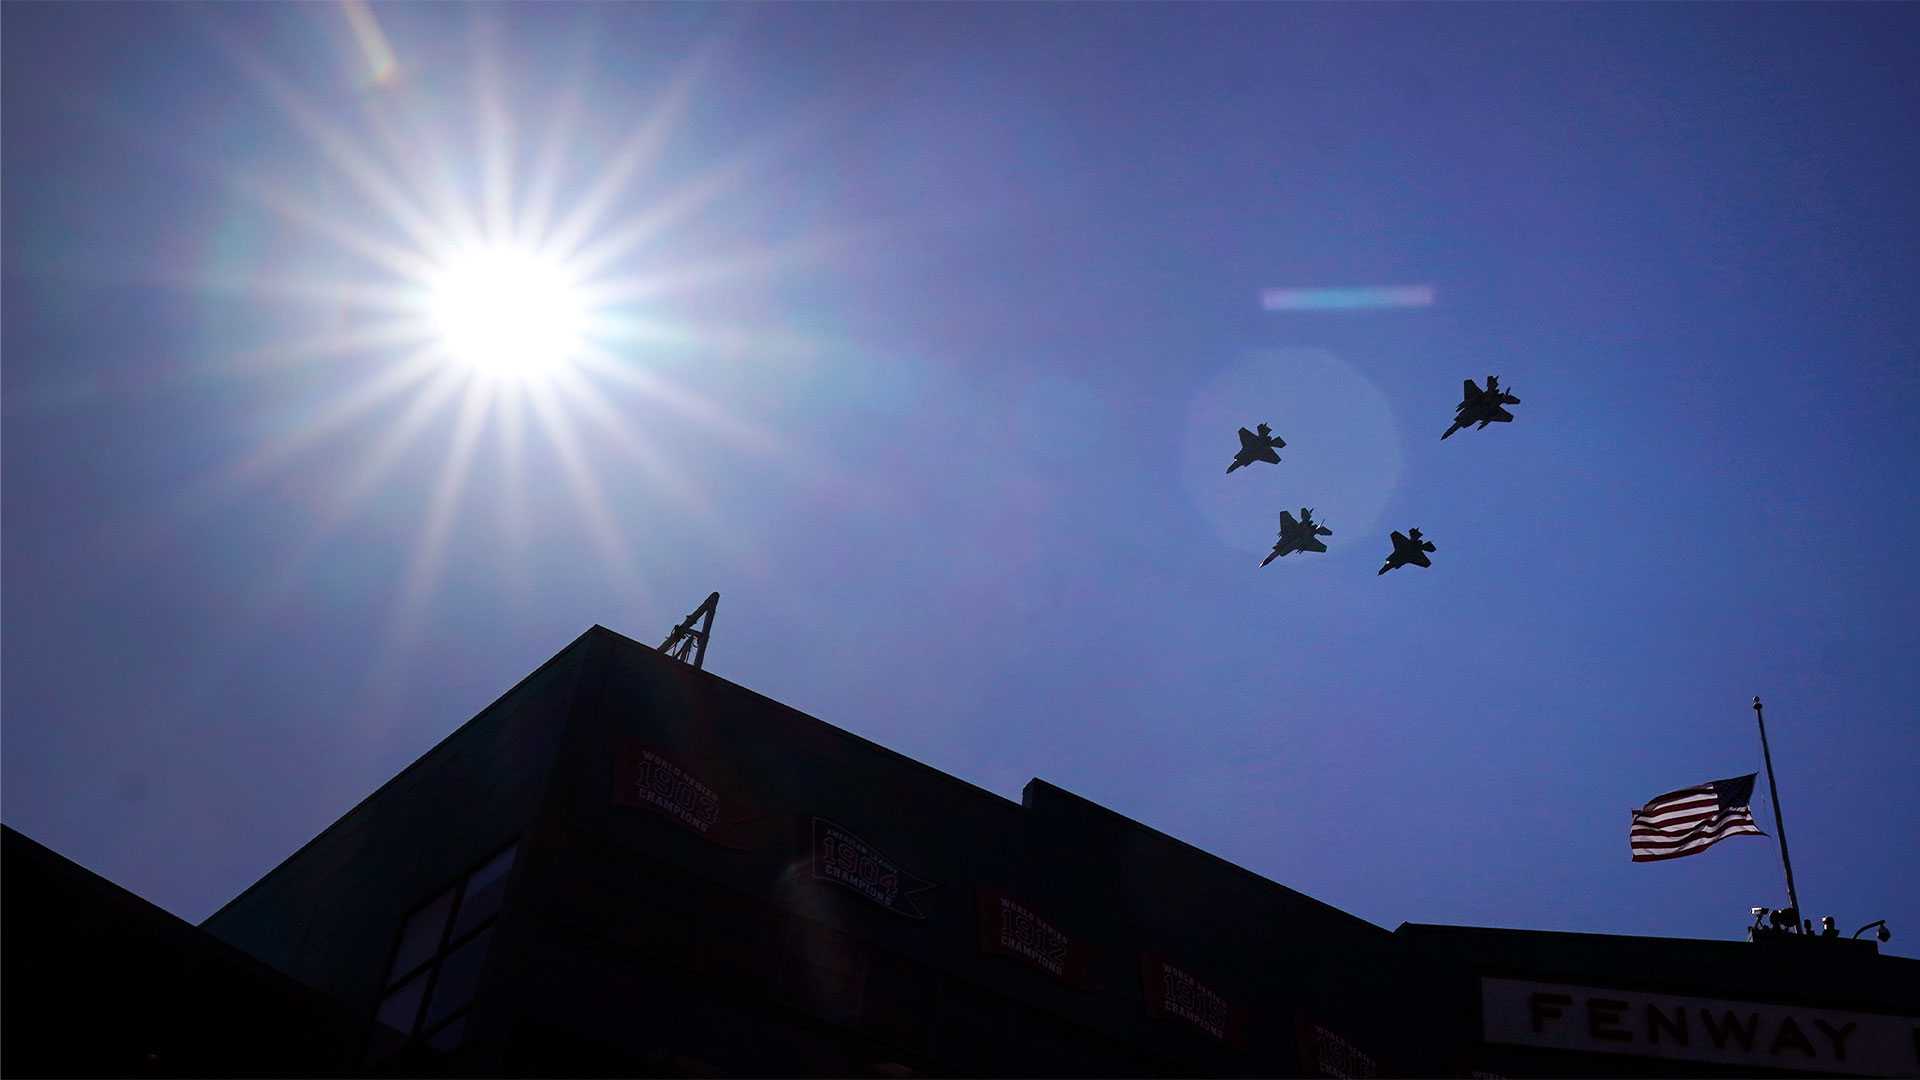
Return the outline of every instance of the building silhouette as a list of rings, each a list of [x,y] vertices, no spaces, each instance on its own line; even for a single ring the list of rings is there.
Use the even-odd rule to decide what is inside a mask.
[[[318,1001],[299,1051],[254,1047],[202,1059],[204,1074],[1034,1076],[1920,1075],[1920,965],[1854,941],[1713,942],[1411,925],[1389,932],[1036,779],[1016,804],[595,626],[205,921],[193,945],[251,959],[230,984],[265,977]],[[48,1073],[101,1071],[77,1049],[65,1068],[49,1033],[15,1044],[18,993],[58,957],[16,962],[12,880],[7,891],[6,1040]]]

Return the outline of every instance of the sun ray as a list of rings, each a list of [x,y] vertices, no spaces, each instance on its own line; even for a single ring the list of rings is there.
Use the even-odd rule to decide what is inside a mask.
[[[141,523],[112,529],[116,542],[131,552],[152,549],[188,523],[266,480],[275,470],[372,409],[432,375],[440,366],[428,351],[422,350],[409,360],[394,365],[383,375],[356,387],[295,430],[266,439],[242,458],[200,479],[173,498],[164,513]]]
[[[557,92],[557,104],[550,112],[545,128],[547,133],[533,160],[523,203],[519,213],[519,240],[530,247],[544,251],[563,162],[571,149],[586,91],[584,73],[590,65],[583,63],[574,64],[575,78]]]
[[[655,204],[648,211],[624,223],[610,223],[604,234],[588,246],[581,240],[555,240],[555,246],[583,276],[591,276],[629,254],[650,239],[727,194],[737,190],[759,170],[778,160],[783,152],[821,127],[826,114],[824,107],[816,106],[812,115],[786,125],[734,155],[732,159],[711,170]]]
[[[422,391],[412,399],[404,413],[362,457],[356,470],[324,500],[323,521],[331,522],[350,512],[397,462],[406,448],[462,386],[465,381],[458,372],[443,368]]]
[[[495,395],[494,385],[479,379],[467,383],[450,445],[427,510],[426,520],[417,541],[390,621],[389,644],[400,649],[413,643],[429,598],[442,570],[446,545],[454,520],[454,512],[471,470],[471,463],[486,413]]]
[[[447,125],[437,122],[418,100],[403,97],[395,100],[407,125],[402,154],[409,167],[408,176],[437,217],[440,237],[436,244],[422,246],[424,252],[435,253],[471,247],[486,240],[480,214],[463,190],[459,180],[460,171],[448,144]]]
[[[419,346],[427,337],[426,329],[418,315],[405,318],[370,323],[351,329],[327,331],[304,338],[243,351],[219,361],[203,364],[205,370],[238,375],[277,374],[318,360],[330,360],[392,348]],[[407,366],[390,364],[384,375],[391,376]]]
[[[353,500],[339,500],[309,524],[296,548],[274,560],[275,572],[264,581],[250,590],[238,606],[255,627],[273,615],[283,601],[305,581],[309,567],[344,525],[357,505]],[[444,546],[446,521],[450,521],[452,501],[457,492],[448,492],[448,476],[458,469],[458,479],[463,479],[471,454],[465,447],[477,432],[480,418],[473,404],[476,398],[483,399],[478,411],[485,411],[484,397],[492,395],[491,389],[477,382],[470,384],[441,485],[429,514],[429,526],[416,550],[415,567],[408,572],[407,582],[421,580],[419,551],[430,543]]]
[[[499,400],[500,423],[497,428],[503,481],[498,487],[502,499],[498,507],[500,524],[506,540],[507,559],[504,573],[510,594],[522,608],[530,602],[533,594],[531,578],[526,569],[531,548],[528,525],[528,504],[524,461],[525,451],[526,403],[524,394],[502,394]]]
[[[611,308],[619,304],[649,299],[750,276],[769,274],[785,269],[816,263],[847,248],[851,242],[851,232],[809,237],[772,249],[760,248],[713,257],[697,263],[684,263],[647,275],[632,275],[617,279],[604,279],[582,289],[584,302],[596,307]]]
[[[462,226],[463,199],[448,179],[445,163],[434,158],[438,150],[437,127],[426,114],[417,86],[401,81],[362,98],[360,112],[394,163],[398,179],[420,204],[441,217],[437,228],[445,237],[470,242],[477,238],[477,229]],[[430,246],[423,251],[439,250]]]
[[[416,206],[379,164],[361,150],[352,139],[305,101],[299,91],[248,47],[230,34],[215,28],[214,40],[245,75],[252,80],[331,164],[409,236],[420,250],[438,250],[444,238],[438,226],[422,208]]]
[[[668,466],[659,447],[647,440],[634,425],[622,421],[591,386],[576,376],[553,380],[555,395],[563,398],[574,415],[583,415],[602,433],[603,437],[636,466],[643,470],[654,485],[694,512],[704,517],[711,515],[711,505],[702,492]]]
[[[548,385],[532,384],[526,395],[545,436],[559,454],[563,476],[585,521],[589,539],[599,551],[615,594],[624,599],[644,601],[644,590],[630,548],[622,540],[618,527],[606,511],[607,502],[586,455],[579,446]]]
[[[161,284],[221,296],[241,296],[270,301],[308,301],[319,307],[352,309],[357,312],[388,317],[383,327],[410,327],[418,339],[428,334],[427,324],[419,315],[420,303],[419,290],[399,281],[376,285],[333,278],[299,276],[289,273],[266,276],[256,274],[201,270],[184,280],[161,280]]]
[[[567,257],[598,224],[613,200],[622,193],[636,172],[656,158],[684,114],[695,86],[703,77],[713,51],[705,47],[684,61],[639,127],[628,137],[591,186],[575,203],[571,212],[547,235],[536,238],[540,249]]]
[[[778,444],[760,429],[734,419],[710,401],[636,364],[627,362],[605,348],[589,348],[582,353],[579,365],[588,372],[616,381],[654,401],[664,404],[680,415],[700,424],[733,445],[761,455],[772,456]]]
[[[229,181],[242,195],[289,221],[333,241],[343,249],[359,255],[393,272],[400,277],[417,279],[431,269],[431,261],[416,250],[383,241],[312,208],[297,197],[278,190],[258,178],[240,177]]]
[[[737,530],[725,527],[712,500],[700,486],[690,483],[654,442],[648,441],[618,415],[589,383],[576,379],[561,383],[556,389],[567,396],[568,404],[577,414],[584,415],[606,440],[619,447],[627,459],[645,471],[654,489],[674,499],[685,511],[707,526],[704,543],[730,559],[750,557],[759,554],[752,545],[743,541]],[[791,458],[770,452],[763,458],[785,472],[799,472]],[[771,452],[772,441],[763,439]]]
[[[518,243],[522,239],[514,235],[513,206],[513,137],[512,118],[501,97],[502,75],[498,61],[496,32],[492,21],[482,20],[476,25],[471,95],[474,102],[475,139],[480,155],[482,218],[486,236],[498,242]]]
[[[321,410],[298,428],[267,441],[229,470],[229,483],[243,485],[257,480],[300,453],[339,431],[388,400],[430,378],[444,377],[431,349],[420,349],[411,358],[394,365],[382,374],[359,385]]]
[[[352,419],[400,393],[438,366],[428,361],[361,387],[291,436],[271,440],[240,461],[197,482],[169,501],[165,510],[136,524],[110,529],[114,543],[130,557],[157,551],[161,545],[176,538],[187,525],[266,480],[276,466],[289,462],[299,450],[316,445],[323,434],[343,427]],[[322,512],[306,531],[299,549],[275,562],[279,572],[259,589],[253,601],[254,611],[266,611],[299,583],[303,569],[352,508],[349,500],[337,500],[334,506]],[[389,438],[397,444],[387,456],[397,457],[405,442]],[[379,469],[362,481],[362,489],[378,479]]]

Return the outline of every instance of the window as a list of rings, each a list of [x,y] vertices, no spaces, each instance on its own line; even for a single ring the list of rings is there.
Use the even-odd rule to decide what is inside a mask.
[[[375,1016],[377,1042],[392,1044],[395,1036],[423,1040],[436,1051],[450,1051],[459,1045],[467,1031],[466,1012],[475,995],[517,850],[517,843],[502,850],[409,915],[402,925],[384,982],[385,990]]]

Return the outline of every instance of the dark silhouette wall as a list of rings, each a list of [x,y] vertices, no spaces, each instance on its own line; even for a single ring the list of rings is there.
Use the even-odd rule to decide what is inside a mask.
[[[1615,1046],[1526,1048],[1489,1044],[1480,998],[1485,979],[1511,976],[1685,991],[1920,1014],[1901,977],[1919,965],[1837,947],[1782,975],[1746,943],[1643,942],[1617,950],[1566,946],[1567,935],[1447,936],[1448,928],[1405,927],[1395,935],[1036,779],[1015,804],[596,626],[207,921],[206,929],[331,995],[360,1024],[354,1067],[413,1073],[637,1075],[1466,1075],[1479,1072],[1728,1075],[1716,1064],[1618,1056]],[[515,854],[491,899],[502,902],[463,978],[434,974],[419,998],[406,997],[394,950],[414,914],[508,848]],[[416,1045],[372,1022],[375,1015],[448,1016],[437,979],[460,988],[460,1022],[418,1020]],[[1837,989],[1830,976],[1870,969],[1874,977]],[[450,957],[460,930],[435,931]]]

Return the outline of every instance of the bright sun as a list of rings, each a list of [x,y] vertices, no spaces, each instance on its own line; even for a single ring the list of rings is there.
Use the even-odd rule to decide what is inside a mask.
[[[451,357],[487,377],[520,380],[539,378],[566,366],[582,348],[586,317],[577,287],[560,264],[524,251],[500,248],[476,251],[449,262],[431,286],[431,314],[441,342]]]

